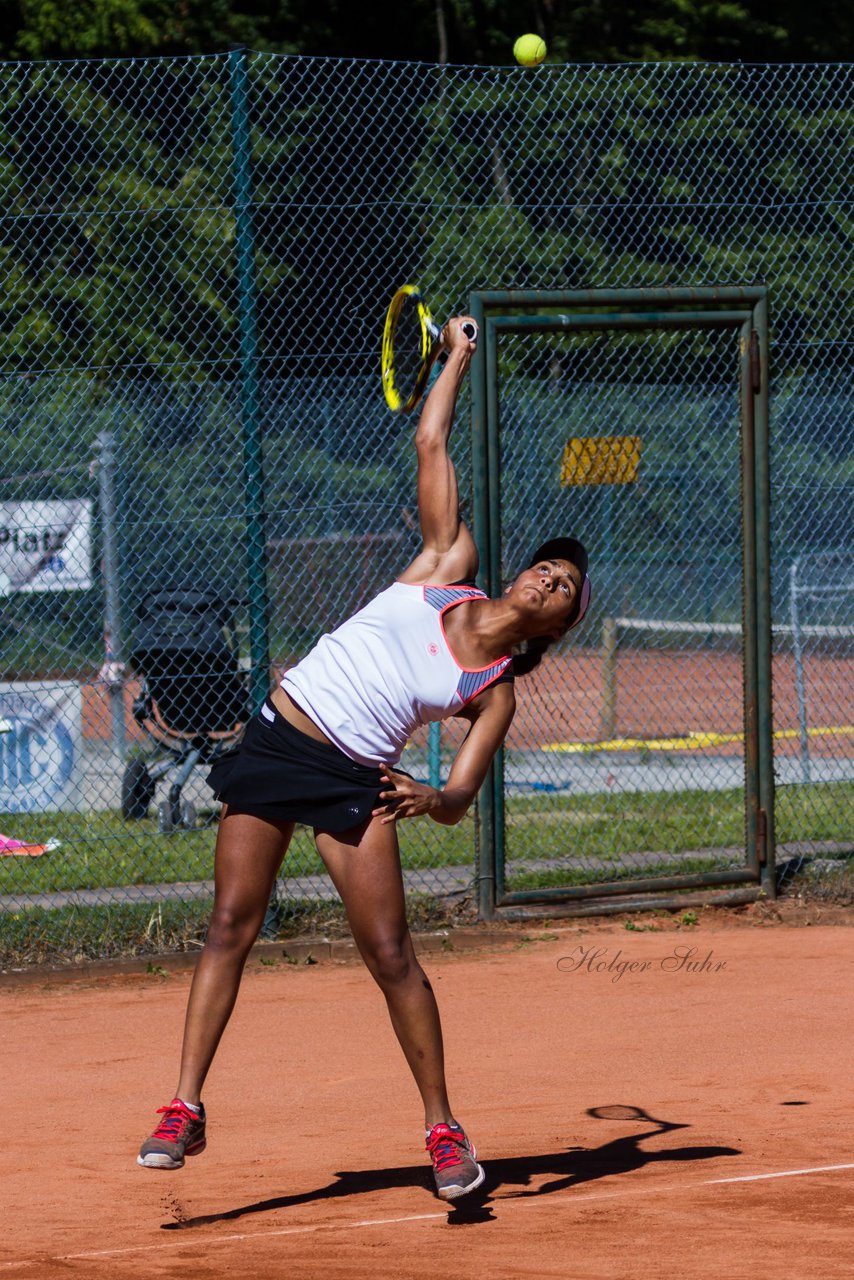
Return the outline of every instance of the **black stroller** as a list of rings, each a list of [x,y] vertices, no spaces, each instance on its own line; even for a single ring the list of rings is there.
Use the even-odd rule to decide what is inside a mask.
[[[162,834],[179,827],[190,828],[196,826],[196,812],[191,802],[182,798],[182,789],[196,766],[210,764],[238,742],[249,714],[249,697],[246,674],[241,671],[233,631],[232,607],[217,596],[192,590],[168,590],[149,594],[141,606],[129,662],[133,671],[141,680],[140,694],[133,703],[134,718],[157,747],[153,754],[130,758],[122,779],[121,810],[125,820],[144,818],[154,797],[157,781],[175,771],[166,800],[157,806],[158,829]]]

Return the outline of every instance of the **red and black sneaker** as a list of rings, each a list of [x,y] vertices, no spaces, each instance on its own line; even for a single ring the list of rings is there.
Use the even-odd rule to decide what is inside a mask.
[[[197,1114],[187,1106],[177,1097],[167,1106],[159,1109],[157,1114],[164,1117],[151,1135],[142,1145],[137,1161],[140,1166],[151,1168],[174,1169],[182,1167],[186,1156],[198,1154],[206,1147],[205,1127],[206,1121],[203,1105]]]
[[[475,1149],[460,1125],[439,1122],[426,1133],[426,1148],[432,1160],[437,1193],[441,1199],[454,1200],[470,1193],[483,1183],[485,1176],[484,1169],[477,1162]]]

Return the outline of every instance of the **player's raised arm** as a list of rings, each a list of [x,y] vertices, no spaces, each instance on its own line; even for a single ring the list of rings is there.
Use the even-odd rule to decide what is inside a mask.
[[[451,582],[476,576],[478,561],[477,552],[470,532],[460,519],[458,486],[455,469],[448,450],[458,395],[477,342],[467,337],[461,327],[467,316],[450,320],[445,330],[445,344],[448,349],[447,359],[427,398],[416,433],[415,442],[418,459],[418,503],[423,549],[399,580],[406,582]]]

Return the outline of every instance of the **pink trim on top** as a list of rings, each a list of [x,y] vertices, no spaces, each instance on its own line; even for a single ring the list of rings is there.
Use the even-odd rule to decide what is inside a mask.
[[[430,604],[425,592],[431,587],[435,590],[461,592],[459,599],[449,601],[438,609],[439,621],[441,633],[449,653],[455,663],[461,671],[474,674],[489,671],[499,663],[511,661],[511,655],[507,654],[496,660],[481,667],[470,668],[461,663],[454,652],[445,631],[444,622],[444,615],[450,610],[462,603],[476,599],[488,599],[487,594],[478,588],[471,588],[434,584],[422,584],[423,599]]]

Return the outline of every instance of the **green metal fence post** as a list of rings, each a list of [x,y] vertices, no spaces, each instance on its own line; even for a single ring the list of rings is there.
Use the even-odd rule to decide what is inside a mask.
[[[441,725],[437,722],[430,722],[428,729],[428,775],[429,785],[435,788],[441,788]]]
[[[486,339],[484,348],[486,389],[486,453],[488,506],[489,576],[487,589],[490,595],[499,596],[503,590],[502,571],[502,545],[500,449],[501,443],[498,384],[498,353],[499,335],[495,320],[487,316],[484,335]]]
[[[269,607],[266,580],[266,545],[263,491],[263,459],[258,396],[256,304],[251,171],[251,150],[248,109],[248,71],[246,49],[233,49],[229,55],[234,205],[240,329],[240,379],[243,444],[250,655],[251,662],[250,689],[253,706],[259,707],[269,692],[270,662],[268,629]]]
[[[470,302],[470,313],[478,325],[479,331],[478,347],[472,360],[470,377],[471,391],[471,433],[473,508],[472,514],[474,538],[479,552],[481,582],[489,586],[491,577],[489,533],[487,406],[487,388],[485,347],[486,339],[484,310],[476,295],[472,295]]]
[[[776,897],[774,824],[773,695],[772,679],[771,514],[769,426],[769,322],[767,297],[762,297],[754,306],[754,329],[751,336],[753,376],[756,508],[756,588],[758,727],[760,805],[763,825],[764,860],[761,867],[761,883],[766,895]]]
[[[501,445],[499,390],[499,332],[494,318],[486,315],[483,333],[485,337],[484,351],[486,386],[486,442],[489,558],[490,570],[488,592],[493,597],[499,597],[503,591],[502,568]],[[492,791],[492,847],[493,889],[496,904],[500,903],[505,892],[505,752],[503,742],[495,753],[488,781]]]
[[[256,711],[269,693],[270,680],[269,625],[269,605],[266,581],[266,545],[263,472],[263,451],[260,425],[257,362],[257,330],[251,168],[251,145],[248,110],[248,70],[246,49],[238,48],[229,52],[235,228],[239,303],[241,412],[243,447],[250,658],[250,698]],[[275,882],[260,933],[262,938],[274,938],[278,935],[279,915],[277,887]]]
[[[489,589],[492,579],[490,524],[488,481],[488,433],[486,367],[486,332],[484,310],[477,293],[470,297],[470,313],[479,327],[480,339],[471,366],[471,426],[473,509],[473,533],[480,557],[480,579]],[[495,866],[495,818],[496,796],[495,763],[492,763],[478,797],[477,892],[478,916],[487,920],[494,916],[496,899]]]
[[[747,856],[752,870],[760,876],[764,858],[764,823],[759,772],[760,704],[757,663],[757,599],[755,445],[754,367],[752,357],[752,318],[742,325],[739,337],[740,390],[742,425],[741,437],[742,467],[742,620],[744,675],[744,730]]]

